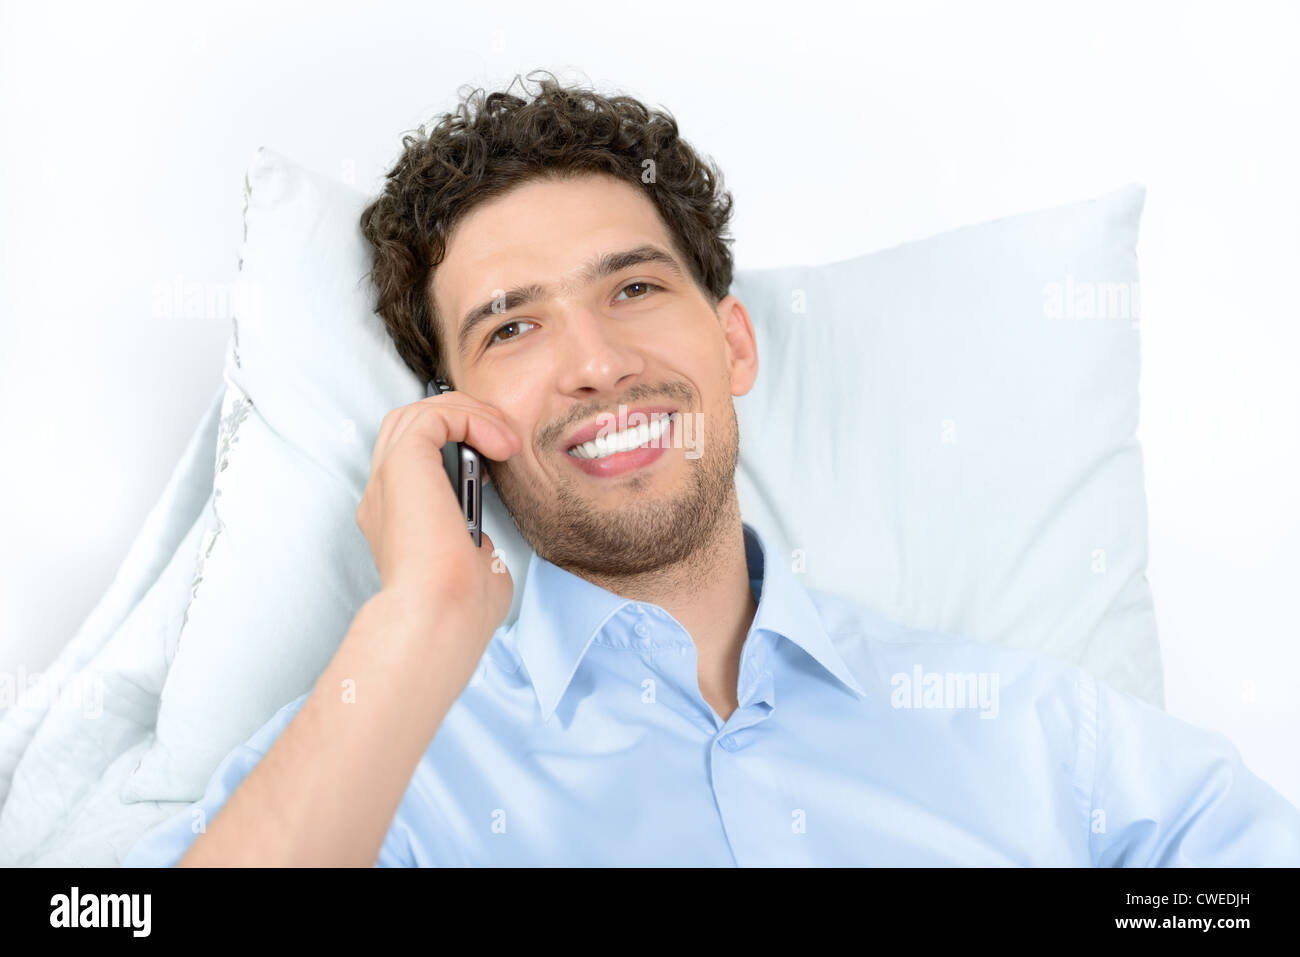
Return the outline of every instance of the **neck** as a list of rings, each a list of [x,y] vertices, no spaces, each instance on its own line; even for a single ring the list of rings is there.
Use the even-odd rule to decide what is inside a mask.
[[[590,581],[622,597],[659,605],[684,627],[696,645],[701,693],[725,719],[734,708],[741,650],[758,608],[750,587],[743,528],[734,486],[726,508],[719,514],[706,545],[674,565],[634,575],[618,576],[583,574]]]

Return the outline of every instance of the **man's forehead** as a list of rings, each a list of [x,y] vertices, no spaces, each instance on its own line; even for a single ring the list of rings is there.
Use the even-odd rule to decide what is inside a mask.
[[[584,268],[596,254],[650,243],[672,250],[669,237],[651,202],[631,185],[600,174],[573,180],[536,180],[472,210],[449,234],[445,255],[432,277],[437,300],[449,320],[448,333],[454,335],[458,318],[471,303],[491,295],[494,290],[522,284],[574,283],[580,279]]]
[[[434,271],[432,282],[440,349],[462,359],[473,353],[476,332],[490,317],[550,296],[572,294],[610,274],[638,263],[662,265],[679,278],[688,278],[686,263],[651,202],[628,184],[593,183],[597,194],[557,195],[556,189],[533,190],[522,209],[496,200],[452,232],[443,261]]]
[[[551,283],[536,282],[493,291],[490,297],[470,308],[458,323],[455,347],[461,357],[466,358],[475,352],[474,343],[480,328],[490,328],[492,321],[515,310],[589,287],[608,277],[623,273],[636,267],[660,267],[681,281],[687,279],[687,270],[673,253],[659,244],[643,242],[633,246],[596,253],[574,270],[566,271],[562,279]]]
[[[661,236],[623,230],[606,236],[591,236],[577,243],[566,245],[557,242],[538,245],[503,245],[490,254],[452,265],[445,289],[455,290],[454,299],[445,300],[453,319],[462,317],[465,308],[501,289],[536,284],[558,293],[578,292],[591,280],[600,278],[599,262],[607,254],[637,249],[660,250],[676,261],[677,257],[670,242]]]

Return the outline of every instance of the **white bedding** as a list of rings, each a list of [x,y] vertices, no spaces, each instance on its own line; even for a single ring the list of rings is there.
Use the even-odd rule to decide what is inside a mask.
[[[742,435],[778,436],[778,441],[743,443],[736,484],[743,512],[787,555],[798,556],[808,586],[861,601],[902,624],[1053,653],[1160,707],[1163,688],[1146,564],[1146,519],[1137,424],[1137,324],[1126,318],[1076,322],[1047,315],[1043,293],[1063,278],[1136,279],[1134,251],[1143,193],[1131,186],[1095,200],[1014,216],[833,264],[737,272],[733,288],[753,315],[767,380],[736,403]],[[365,251],[354,231],[364,198],[267,153],[257,159],[243,270],[268,278],[264,312],[241,315],[222,383],[105,597],[34,689],[0,719],[0,866],[116,866],[144,832],[200,796],[217,762],[312,682],[378,578],[350,510],[364,488],[374,433],[382,413],[423,393],[380,330],[355,277],[365,273]],[[485,494],[485,525],[513,570],[527,568],[528,551],[491,488]],[[831,466],[809,475],[793,454],[819,428]],[[216,452],[246,413],[236,451]],[[329,349],[302,362],[300,344],[308,339]],[[276,572],[295,568],[298,587],[283,590]],[[220,429],[224,398],[237,420]],[[792,313],[791,290],[811,306]]]
[[[42,677],[0,719],[0,866],[117,866],[136,839],[180,804],[152,802],[123,803],[118,795],[122,784],[152,741],[159,697],[186,603],[183,592],[189,589],[210,506],[216,434],[224,384],[214,394],[157,504],[150,512],[105,595]]]

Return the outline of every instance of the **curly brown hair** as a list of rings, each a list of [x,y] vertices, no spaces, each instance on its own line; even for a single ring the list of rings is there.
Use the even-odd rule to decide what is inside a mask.
[[[673,240],[674,252],[687,264],[696,284],[714,306],[729,293],[734,263],[725,231],[732,212],[732,195],[722,189],[722,173],[679,136],[676,120],[666,109],[653,111],[626,95],[603,96],[591,88],[562,84],[545,70],[528,73],[528,79],[543,73],[538,94],[529,102],[508,92],[520,75],[503,91],[470,90],[453,113],[442,114],[429,132],[424,125],[402,138],[403,153],[387,176],[383,192],[361,213],[360,228],[373,248],[372,278],[378,293],[376,309],[403,360],[422,382],[446,373],[438,350],[438,318],[432,299],[432,270],[443,261],[452,229],[476,206],[533,179],[569,179],[594,173],[610,175],[641,188],[655,205]]]

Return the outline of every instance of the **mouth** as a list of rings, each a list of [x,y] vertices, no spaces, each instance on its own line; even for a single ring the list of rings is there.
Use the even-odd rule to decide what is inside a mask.
[[[672,431],[681,414],[674,411],[661,413],[653,417],[649,424],[631,428],[606,438],[598,438],[570,448],[564,455],[576,468],[594,478],[612,478],[645,468],[664,457],[664,453],[672,444]]]
[[[564,447],[567,454],[577,459],[598,459],[639,447],[664,433],[678,415],[676,409],[666,406],[643,406],[628,410],[620,407],[621,420],[615,420],[613,413],[603,413],[567,439]],[[615,425],[626,425],[623,430],[610,434],[610,428]],[[629,420],[640,421],[640,425],[627,426]]]

